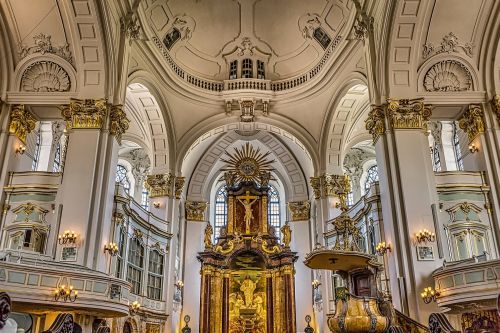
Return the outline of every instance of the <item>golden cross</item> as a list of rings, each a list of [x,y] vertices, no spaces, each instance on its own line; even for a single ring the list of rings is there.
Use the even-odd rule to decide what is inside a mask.
[[[243,199],[249,201],[251,200],[249,199],[256,199],[259,197],[255,196],[251,196],[249,191],[246,191],[246,195],[244,196],[238,196],[237,199]]]

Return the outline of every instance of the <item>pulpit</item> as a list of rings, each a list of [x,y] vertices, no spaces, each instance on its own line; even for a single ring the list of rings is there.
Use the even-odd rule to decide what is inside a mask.
[[[294,266],[297,256],[289,247],[291,232],[289,226],[285,225],[281,230],[276,230],[268,224],[268,184],[271,172],[265,167],[271,163],[247,144],[242,151],[237,151],[237,157],[230,156],[225,175],[228,213],[226,226],[222,229],[216,243],[212,242],[212,228],[208,224],[205,233],[205,250],[198,255],[201,265],[201,287],[200,332],[207,333],[296,333],[294,278]],[[283,236],[281,241],[278,235],[281,231]]]

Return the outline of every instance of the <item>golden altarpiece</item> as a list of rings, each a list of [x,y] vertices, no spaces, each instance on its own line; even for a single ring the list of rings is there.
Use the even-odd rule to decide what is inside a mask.
[[[247,143],[241,150],[235,149],[235,155],[228,154],[230,160],[223,160],[227,165],[224,176],[226,184],[228,213],[226,227],[222,228],[216,242],[212,243],[213,229],[209,223],[205,231],[205,250],[199,254],[198,258],[201,262],[201,284],[200,333],[296,333],[294,278],[294,263],[298,257],[289,248],[291,236],[290,226],[286,225],[277,231],[268,224],[268,187],[272,161],[266,160],[267,154],[262,154]],[[280,231],[282,235],[282,239],[277,235]]]

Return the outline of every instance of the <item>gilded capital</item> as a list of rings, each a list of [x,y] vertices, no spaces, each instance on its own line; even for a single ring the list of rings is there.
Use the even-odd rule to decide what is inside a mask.
[[[468,139],[470,144],[479,134],[484,133],[484,112],[481,105],[474,104],[470,104],[467,110],[463,114],[459,121],[459,127],[467,133]]]
[[[427,124],[432,114],[430,105],[425,105],[422,97],[417,99],[388,99],[387,113],[388,119],[392,129],[420,129],[427,130]]]
[[[185,182],[185,177],[175,177],[174,187],[175,197],[176,199],[180,199],[181,197]]]
[[[309,201],[300,201],[296,202],[290,202],[288,203],[288,207],[290,211],[291,221],[300,221],[309,220],[310,216],[310,206],[311,206]]]
[[[169,173],[165,174],[160,174],[148,175],[145,182],[145,187],[149,192],[150,198],[161,197],[166,197],[164,196],[171,197],[172,195],[172,191],[173,175]]]
[[[493,98],[492,102],[493,112],[496,114],[497,120],[499,123],[500,125],[500,95],[495,95]]]
[[[34,129],[36,124],[36,120],[33,114],[26,109],[24,105],[13,105],[10,112],[10,117],[9,132],[17,137],[21,141],[26,145],[26,139],[28,134]]]
[[[376,105],[372,105],[371,110],[368,115],[368,117],[365,121],[365,127],[369,132],[372,136],[374,144],[378,138],[386,132],[385,119],[385,106],[383,105],[380,106]]]
[[[202,221],[206,220],[204,218],[205,212],[207,208],[207,202],[199,201],[186,201],[185,205],[186,219],[190,221]]]
[[[62,116],[66,123],[66,127],[69,129],[101,129],[106,118],[107,104],[105,99],[86,99],[82,100],[78,99],[71,99],[69,104],[62,106]]]
[[[123,110],[123,105],[110,105],[110,133],[116,137],[118,143],[121,143],[121,137],[129,127],[130,120],[128,119],[126,114]]]
[[[350,178],[346,175],[331,175],[327,173],[321,176],[322,182],[323,192],[325,196],[338,196],[345,193],[347,195],[348,192],[350,192]]]
[[[321,197],[321,188],[320,177],[310,177],[310,184],[313,190],[314,195],[315,199],[320,199]]]

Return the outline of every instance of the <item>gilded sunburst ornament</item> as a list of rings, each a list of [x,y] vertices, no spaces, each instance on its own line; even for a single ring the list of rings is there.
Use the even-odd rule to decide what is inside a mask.
[[[276,161],[268,159],[270,152],[262,153],[259,148],[256,149],[248,142],[241,148],[234,147],[234,153],[224,152],[230,158],[221,158],[221,161],[225,162],[226,164],[222,171],[227,171],[235,175],[235,182],[248,182],[250,181],[259,182],[261,177],[262,173],[268,173],[274,169],[270,165]]]

